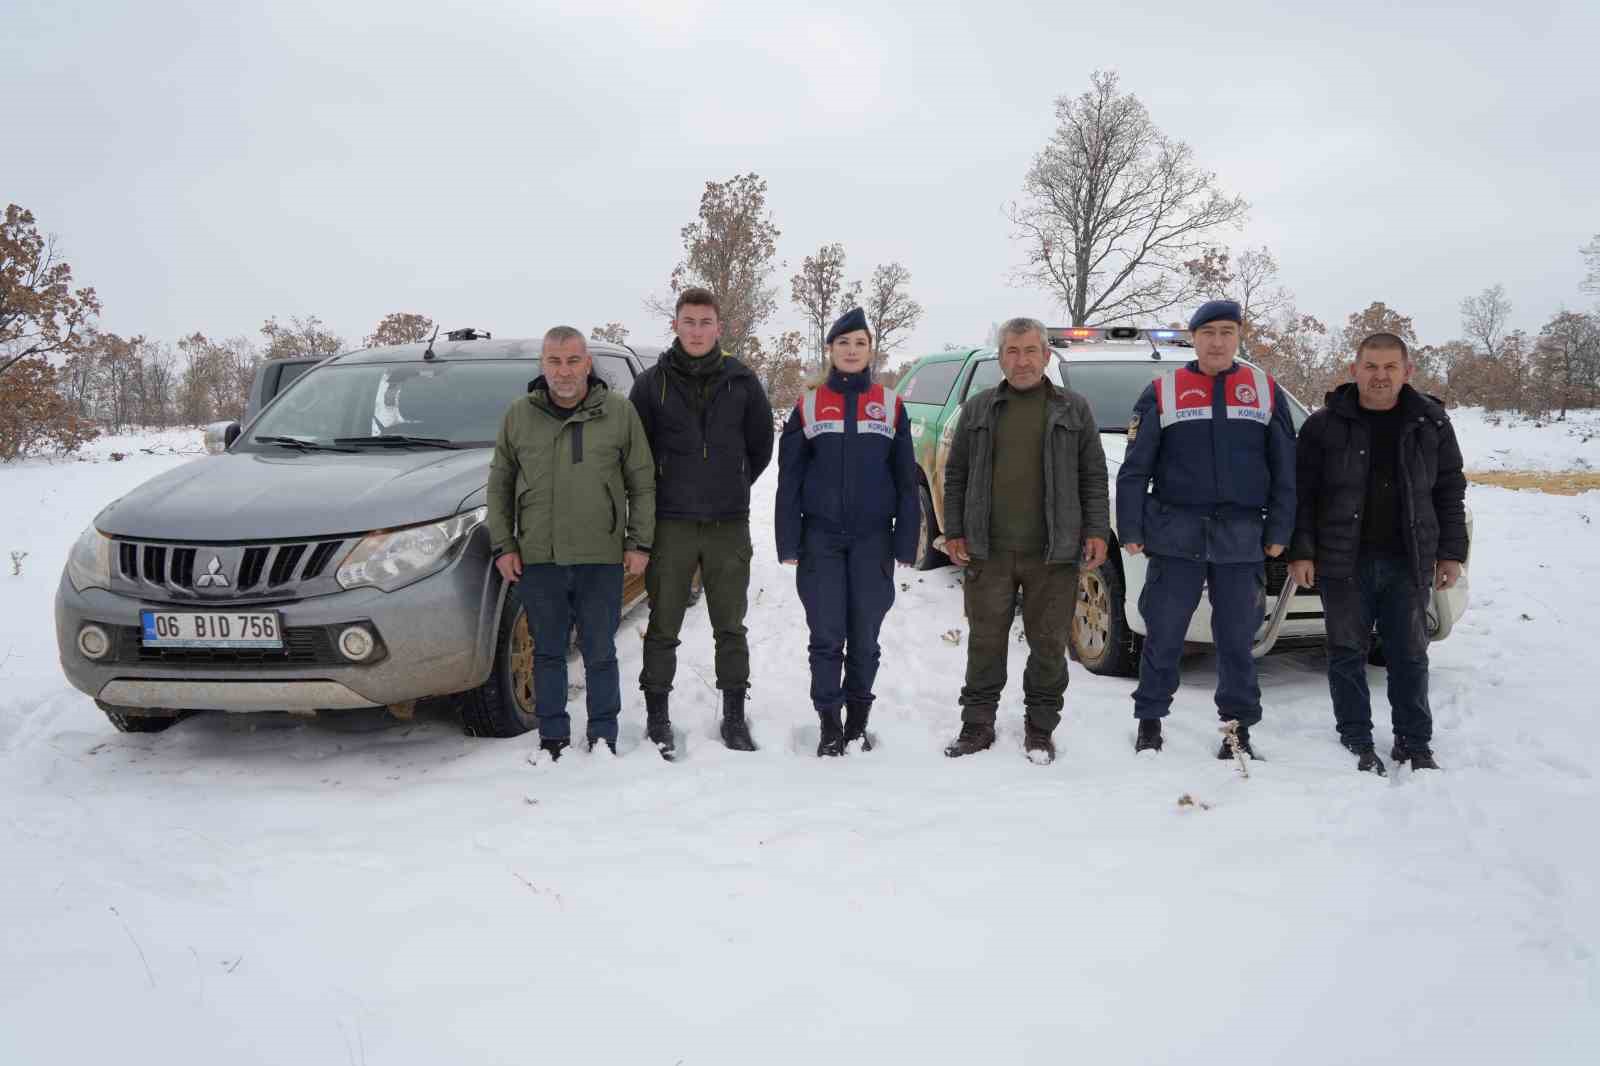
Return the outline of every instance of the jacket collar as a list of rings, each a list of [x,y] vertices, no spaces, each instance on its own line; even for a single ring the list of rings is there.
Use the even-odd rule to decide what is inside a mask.
[[[871,367],[855,373],[846,373],[830,366],[826,381],[827,388],[840,394],[863,392],[872,385]]]

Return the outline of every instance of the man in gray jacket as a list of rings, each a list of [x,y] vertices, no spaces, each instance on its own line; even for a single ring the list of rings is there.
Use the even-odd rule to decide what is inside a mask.
[[[1077,597],[1079,565],[1093,570],[1106,560],[1109,532],[1108,477],[1096,421],[1085,398],[1053,384],[1043,374],[1052,356],[1042,322],[1018,317],[1001,325],[998,356],[1005,382],[966,399],[945,468],[944,513],[947,555],[967,570],[963,596],[970,628],[966,677],[961,696],[963,729],[945,751],[952,758],[985,750],[993,744],[998,703],[1006,682],[1009,635],[1019,590],[1030,656],[1024,673],[1025,749],[1030,760],[1043,764],[1054,760],[1053,732],[1060,720],[1068,678],[1066,648]]]

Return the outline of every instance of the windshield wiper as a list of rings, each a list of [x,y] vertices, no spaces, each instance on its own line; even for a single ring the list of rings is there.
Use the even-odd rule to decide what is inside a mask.
[[[450,449],[458,449],[466,446],[446,438],[395,434],[384,434],[365,437],[346,437],[334,438],[334,443],[361,446],[419,446]]]
[[[336,447],[313,440],[307,440],[295,437],[281,436],[257,436],[252,439],[254,443],[270,444],[298,448],[303,450],[353,453],[355,449],[340,447]]]

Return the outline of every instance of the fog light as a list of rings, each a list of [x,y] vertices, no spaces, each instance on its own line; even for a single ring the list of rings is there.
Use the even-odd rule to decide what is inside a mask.
[[[89,624],[82,627],[78,637],[78,647],[83,655],[92,660],[101,660],[109,653],[111,646],[109,635],[101,626]]]
[[[340,649],[346,658],[352,661],[362,661],[370,657],[375,648],[374,638],[364,627],[352,626],[342,631],[339,640]]]

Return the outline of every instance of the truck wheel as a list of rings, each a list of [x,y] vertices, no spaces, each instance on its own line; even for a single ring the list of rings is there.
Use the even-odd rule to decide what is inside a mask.
[[[1078,594],[1071,627],[1069,647],[1073,657],[1092,673],[1107,676],[1136,677],[1143,639],[1128,626],[1124,610],[1125,594],[1123,576],[1114,559],[1108,559],[1098,569],[1080,571]]]
[[[163,732],[193,712],[185,712],[149,714],[142,713],[142,709],[118,706],[96,700],[96,704],[118,731],[126,733],[154,733]]]
[[[939,532],[928,487],[919,481],[919,499],[920,521],[917,556],[914,563],[917,570],[930,570],[949,565],[947,556],[933,547],[933,542]]]
[[[535,728],[537,724],[533,691],[533,643],[524,608],[519,597],[508,590],[497,637],[494,663],[487,680],[482,686],[465,694],[460,711],[465,732],[472,736],[504,738],[518,736]]]

